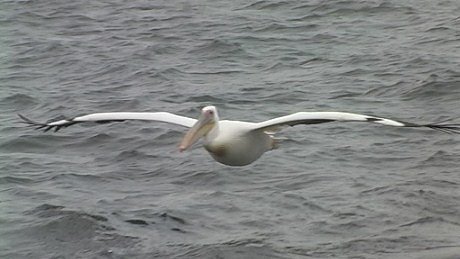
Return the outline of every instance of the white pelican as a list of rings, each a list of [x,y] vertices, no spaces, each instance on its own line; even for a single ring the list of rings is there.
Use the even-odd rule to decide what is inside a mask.
[[[342,112],[300,112],[257,123],[249,122],[225,120],[220,120],[215,106],[207,106],[202,109],[198,120],[165,112],[123,112],[95,113],[77,117],[41,123],[33,121],[19,114],[25,122],[40,129],[44,128],[45,132],[53,128],[57,131],[64,127],[83,122],[95,122],[100,123],[129,120],[157,121],[175,124],[190,128],[178,146],[181,152],[187,149],[199,139],[204,138],[204,147],[216,161],[229,166],[242,166],[250,164],[259,158],[263,153],[276,147],[276,143],[272,135],[283,126],[292,126],[300,124],[314,124],[339,121],[369,122],[398,127],[427,128],[438,130],[443,132],[460,134],[460,124],[435,123],[431,124],[418,124],[398,121],[372,116]]]

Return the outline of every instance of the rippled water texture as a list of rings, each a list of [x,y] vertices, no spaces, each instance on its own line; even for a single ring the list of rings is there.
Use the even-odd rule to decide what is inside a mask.
[[[252,165],[240,168],[227,167],[217,163],[200,146],[180,154],[177,145],[184,131],[181,127],[159,123],[132,122],[97,125],[75,125],[56,133],[35,131],[20,123],[17,112],[41,121],[57,117],[104,111],[167,111],[195,118],[201,106],[216,104],[223,119],[260,121],[298,111],[349,111],[417,122],[433,122],[460,117],[460,1],[455,1],[172,1],[7,1],[0,2],[0,110],[0,258],[405,258],[457,258],[460,254],[460,137],[429,130],[396,128],[355,123],[335,123],[289,128],[279,134],[284,140],[280,148],[266,154]]]

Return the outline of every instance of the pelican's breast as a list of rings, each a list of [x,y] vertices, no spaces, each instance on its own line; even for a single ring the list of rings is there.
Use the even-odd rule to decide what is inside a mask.
[[[225,145],[213,144],[215,145],[209,144],[211,145],[206,145],[204,146],[207,151],[215,156],[220,157],[224,157],[226,153],[226,149]]]
[[[260,131],[250,131],[247,123],[228,121],[221,121],[219,127],[219,132],[210,138],[206,139],[204,147],[212,156],[215,160],[226,165],[237,166],[243,166],[251,163],[260,157],[263,153],[271,148],[271,138],[266,134]]]

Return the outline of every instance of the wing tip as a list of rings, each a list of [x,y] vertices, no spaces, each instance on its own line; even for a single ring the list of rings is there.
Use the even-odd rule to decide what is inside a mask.
[[[429,124],[425,125],[422,126],[426,127],[446,133],[451,134],[460,134],[460,124]]]
[[[50,125],[47,123],[43,123],[34,121],[30,119],[19,113],[18,112],[18,117],[22,119],[22,122],[28,124],[28,126],[35,127],[36,131],[37,130],[43,129],[44,132],[48,132],[50,130],[54,128],[54,132],[58,132],[56,131],[61,130],[59,129],[65,125]]]
[[[36,124],[36,123],[23,115],[19,113],[16,115],[19,115],[17,116],[23,120],[23,122],[31,124],[32,123]]]
[[[460,123],[439,123],[421,124],[417,124],[404,122],[404,127],[419,128],[427,128],[450,134],[460,134]]]
[[[19,118],[21,118],[23,123],[29,124],[31,126],[46,126],[46,124],[44,123],[37,122],[30,119],[19,113],[17,114]]]

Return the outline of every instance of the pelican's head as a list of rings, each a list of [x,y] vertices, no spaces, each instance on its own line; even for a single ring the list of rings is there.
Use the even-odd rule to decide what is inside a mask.
[[[181,152],[185,150],[195,143],[199,139],[204,136],[205,136],[215,127],[219,120],[216,107],[212,106],[205,106],[201,111],[200,117],[199,117],[197,122],[190,129],[185,135],[180,144],[179,149]]]

